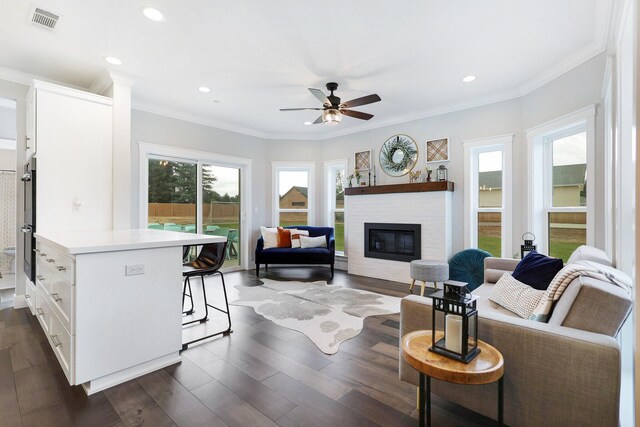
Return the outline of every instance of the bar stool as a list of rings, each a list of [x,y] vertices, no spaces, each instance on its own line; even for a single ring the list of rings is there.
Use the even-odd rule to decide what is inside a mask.
[[[184,280],[182,301],[184,306],[185,297],[189,297],[191,304],[191,309],[183,313],[186,314],[192,314],[194,305],[190,278],[200,276],[201,280],[205,311],[204,316],[199,319],[184,322],[183,326],[189,325],[195,323],[203,323],[209,320],[209,307],[227,315],[228,325],[226,329],[217,332],[182,344],[182,350],[187,349],[189,345],[221,334],[226,335],[232,332],[231,327],[231,320],[225,282],[223,274],[219,271],[225,260],[227,241],[219,243],[214,243],[203,245],[202,249],[196,259],[190,263],[183,264],[183,274]],[[226,310],[215,306],[208,303],[204,278],[215,274],[219,274],[221,278]],[[186,292],[188,287],[189,293]]]

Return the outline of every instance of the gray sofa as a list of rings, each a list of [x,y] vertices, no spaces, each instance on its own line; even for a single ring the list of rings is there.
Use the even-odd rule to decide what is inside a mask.
[[[556,304],[548,324],[524,319],[490,301],[488,297],[494,284],[504,273],[513,271],[519,260],[492,258],[485,258],[484,284],[472,292],[478,296],[479,326],[478,337],[494,346],[503,354],[505,362],[504,386],[505,390],[504,410],[505,424],[516,426],[618,426],[621,376],[620,363],[620,349],[616,336],[628,316],[632,306],[631,297],[620,287],[594,279],[582,277],[574,280]],[[459,385],[432,380],[432,392],[453,402],[496,420],[497,385]],[[414,330],[431,329],[431,299],[412,294],[401,301],[400,338]],[[418,386],[418,373],[400,358],[399,375],[402,380]]]

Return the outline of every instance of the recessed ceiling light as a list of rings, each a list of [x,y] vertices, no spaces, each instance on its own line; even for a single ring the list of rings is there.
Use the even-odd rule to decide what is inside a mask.
[[[208,93],[210,92],[210,88],[202,86],[198,88],[199,91],[203,93]]]
[[[475,80],[476,80],[476,76],[472,75],[468,75],[461,80],[466,83],[471,82]]]
[[[159,10],[153,7],[143,7],[142,10],[143,15],[149,19],[156,22],[163,22],[165,19],[164,14]]]
[[[308,121],[306,121],[305,120],[304,125],[312,125],[312,122]]]
[[[214,98],[213,103],[219,103],[222,102],[218,99],[215,99]]]
[[[123,62],[119,59],[115,57],[109,56],[107,56],[103,59],[108,63],[114,65],[121,65],[122,63]]]

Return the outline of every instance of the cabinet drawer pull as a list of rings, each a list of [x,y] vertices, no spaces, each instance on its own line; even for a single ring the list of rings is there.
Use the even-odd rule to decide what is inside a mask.
[[[45,260],[49,263],[55,263],[55,259],[49,258]]]
[[[56,302],[62,301],[62,298],[59,297],[58,293],[52,293],[51,295],[52,299]]]
[[[66,271],[66,268],[63,266],[55,266],[55,268],[59,271]]]
[[[54,345],[54,347],[58,347],[62,345],[62,342],[59,340],[58,335],[50,335],[52,341]]]
[[[40,275],[36,277],[38,278],[37,279],[40,281],[44,281],[46,279],[42,276]]]
[[[25,295],[25,299],[30,299],[31,297],[31,295],[27,294]]]
[[[36,311],[38,316],[41,316],[45,314],[43,309],[41,308],[37,308],[37,310]]]
[[[48,255],[46,253],[42,252],[40,254],[41,257],[45,257]]]
[[[39,253],[40,253],[40,249],[34,249],[33,248],[34,252]]]

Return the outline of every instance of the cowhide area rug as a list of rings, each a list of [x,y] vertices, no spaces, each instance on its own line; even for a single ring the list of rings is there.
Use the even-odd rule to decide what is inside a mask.
[[[364,317],[371,316],[398,313],[400,309],[400,298],[387,296],[371,292],[347,288],[339,285],[329,285],[324,281],[314,282],[280,281],[262,279],[263,285],[250,287],[235,285],[240,297],[230,304],[253,307],[255,312],[281,326],[304,333],[325,354],[335,354],[338,350],[340,343],[356,336],[363,330]]]

